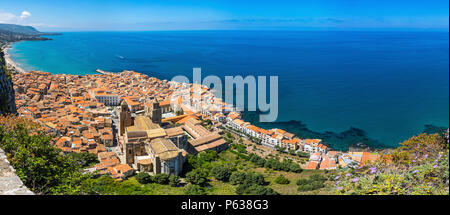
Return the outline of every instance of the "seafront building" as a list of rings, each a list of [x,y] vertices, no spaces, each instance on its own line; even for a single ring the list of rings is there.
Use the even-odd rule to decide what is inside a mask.
[[[222,151],[230,146],[222,137],[225,130],[235,133],[256,143],[281,150],[310,153],[311,156],[307,165],[308,169],[332,169],[342,166],[349,166],[369,160],[375,159],[377,155],[367,154],[354,154],[330,151],[321,139],[302,139],[289,132],[279,129],[263,129],[242,120],[241,115],[232,106],[215,97],[214,93],[204,86],[161,80],[131,71],[124,71],[120,73],[105,73],[85,76],[73,75],[52,74],[39,71],[13,74],[17,111],[22,116],[31,118],[42,124],[48,133],[56,136],[53,145],[66,153],[80,153],[84,152],[97,154],[100,162],[91,170],[101,174],[109,174],[120,181],[136,171],[145,171],[153,174],[164,173],[177,175],[181,173],[183,164],[189,155],[208,150]],[[211,124],[206,127],[205,122]]]

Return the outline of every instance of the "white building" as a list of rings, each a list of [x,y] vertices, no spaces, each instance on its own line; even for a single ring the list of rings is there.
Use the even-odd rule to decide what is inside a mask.
[[[120,99],[118,95],[106,90],[107,89],[97,88],[91,90],[91,96],[97,99],[97,101],[106,105],[107,106],[116,106],[120,105]]]

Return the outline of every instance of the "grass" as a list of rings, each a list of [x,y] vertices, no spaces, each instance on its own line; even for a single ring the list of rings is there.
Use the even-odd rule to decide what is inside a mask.
[[[142,194],[147,195],[183,195],[183,187],[173,187],[169,185],[164,185],[153,183],[151,183],[143,185],[138,182],[135,178],[136,177],[131,177],[126,180],[122,182],[122,186],[128,186],[126,185],[133,186],[139,186],[142,190]]]
[[[325,171],[315,170],[316,171],[309,170],[305,170],[300,173],[286,172],[280,171],[268,170],[264,168],[256,168],[255,171],[262,173],[265,177],[266,181],[270,183],[268,186],[276,191],[282,195],[301,195],[318,194],[323,195],[332,194],[328,186],[324,188],[315,191],[305,192],[301,192],[297,191],[297,186],[296,182],[298,179],[307,178],[314,174],[318,174],[325,175]],[[275,179],[281,174],[291,181],[290,183],[285,185],[275,183]]]
[[[236,195],[235,190],[236,190],[236,186],[229,184],[231,183],[226,183],[221,181],[215,180],[214,179],[210,181],[211,188],[207,189],[209,195]]]

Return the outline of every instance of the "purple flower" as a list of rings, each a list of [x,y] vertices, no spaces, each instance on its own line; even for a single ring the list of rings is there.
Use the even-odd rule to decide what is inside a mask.
[[[417,160],[412,160],[412,163],[415,163],[416,161]]]
[[[427,159],[428,155],[429,154],[425,154],[424,157],[424,159]]]
[[[377,172],[377,168],[375,167],[371,167],[370,170],[370,174],[373,174]]]
[[[417,170],[415,170],[411,173],[415,174],[419,171]]]
[[[349,173],[348,173],[344,176],[349,177],[353,174]]]
[[[337,176],[333,179],[336,180],[337,180],[341,177],[339,176]]]
[[[337,181],[336,184],[337,185],[341,182],[339,181]]]
[[[337,187],[338,192],[339,191],[343,189],[342,187]]]
[[[359,178],[355,178],[351,181],[354,183],[359,181]]]
[[[438,164],[435,164],[433,167],[433,169],[437,168]]]

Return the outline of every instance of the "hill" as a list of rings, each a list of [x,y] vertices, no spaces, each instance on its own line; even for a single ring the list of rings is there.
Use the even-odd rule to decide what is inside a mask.
[[[12,24],[0,24],[0,30],[3,31],[13,32],[14,33],[28,35],[41,35],[42,33],[31,26],[24,26]]]
[[[55,33],[47,33],[41,32],[35,29],[34,27],[30,26],[24,26],[12,24],[0,24],[0,43],[9,42],[13,42],[27,40],[51,40],[51,39],[40,36],[47,35],[58,35]]]

